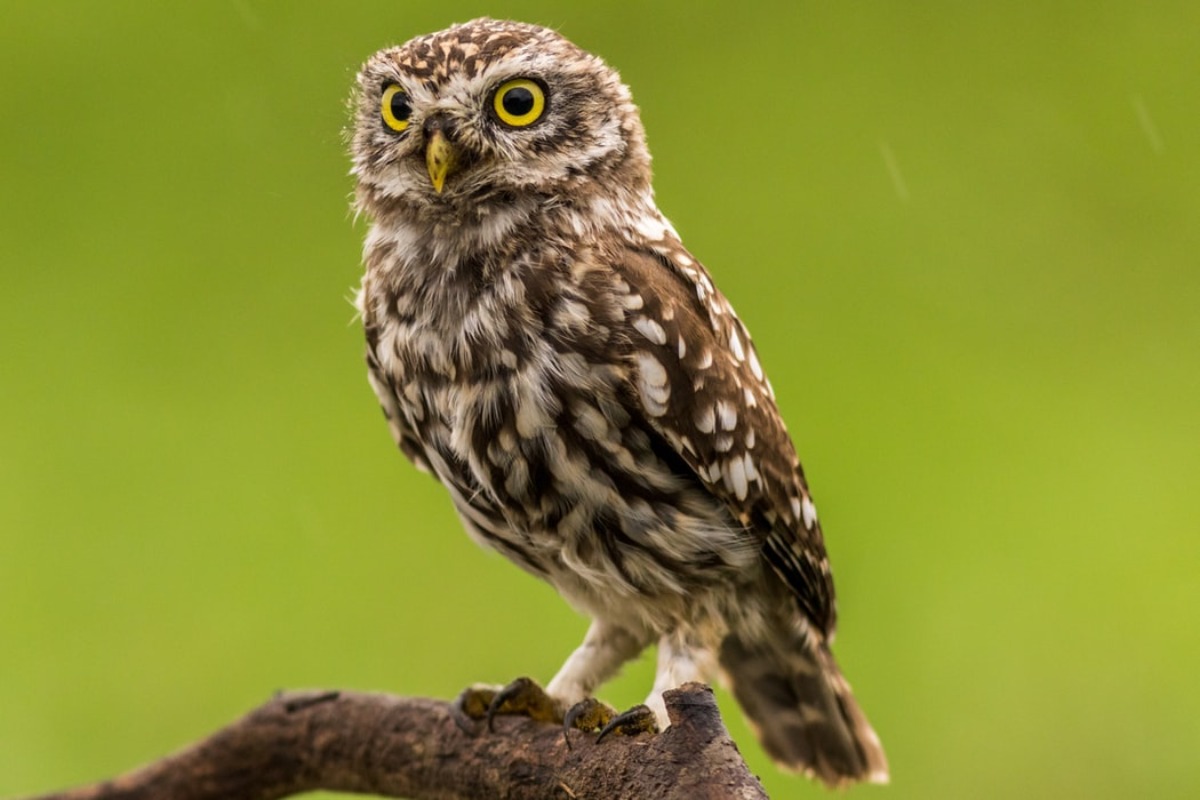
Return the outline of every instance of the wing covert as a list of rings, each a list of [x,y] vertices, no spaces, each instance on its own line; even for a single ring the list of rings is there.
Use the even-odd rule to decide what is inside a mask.
[[[763,555],[796,596],[800,608],[823,634],[831,634],[835,625],[834,591],[820,527],[798,458],[746,329],[706,272],[675,239],[669,236],[642,249],[627,248],[618,255],[616,269],[629,287],[626,320],[630,329],[638,410],[681,457],[710,492],[725,503],[734,517],[760,538]]]

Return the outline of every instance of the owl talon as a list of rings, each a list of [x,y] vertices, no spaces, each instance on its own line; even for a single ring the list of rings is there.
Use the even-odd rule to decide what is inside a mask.
[[[610,706],[594,698],[589,697],[570,707],[563,716],[563,733],[568,749],[572,749],[569,734],[572,729],[590,732],[602,729],[617,715],[615,710]]]
[[[590,696],[572,706],[566,713],[563,720],[564,730],[576,729],[583,731],[595,731],[601,729],[617,716],[617,712],[610,706]]]
[[[535,682],[531,678],[523,677],[517,679],[493,695],[484,714],[489,732],[494,731],[493,720],[496,715],[512,714],[523,715],[537,721],[557,723],[564,718],[559,704],[552,698]]]
[[[465,733],[472,734],[477,732],[476,722],[487,718],[488,710],[496,695],[501,691],[501,687],[484,684],[476,684],[463,690],[450,705],[450,714],[457,727]]]
[[[658,733],[659,731],[655,714],[646,704],[639,704],[626,711],[611,718],[600,731],[596,739],[598,743],[611,734],[615,735],[630,736],[640,733]]]

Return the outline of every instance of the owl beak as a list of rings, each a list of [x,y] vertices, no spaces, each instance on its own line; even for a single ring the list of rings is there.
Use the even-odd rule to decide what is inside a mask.
[[[456,151],[440,128],[435,128],[427,141],[425,152],[427,170],[433,187],[438,194],[442,193],[446,179],[455,169],[458,160]]]

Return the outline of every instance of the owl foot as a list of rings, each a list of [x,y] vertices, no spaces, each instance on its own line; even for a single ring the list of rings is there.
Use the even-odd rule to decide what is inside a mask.
[[[563,736],[568,748],[571,749],[570,733],[572,729],[588,732],[600,730],[607,726],[612,719],[617,716],[617,712],[610,706],[594,698],[589,697],[570,707],[563,716]]]
[[[612,707],[594,698],[589,697],[570,707],[565,714],[563,720],[564,733],[573,729],[584,731],[597,731],[605,726],[618,714]]]
[[[494,731],[493,719],[498,715],[522,715],[541,722],[559,723],[563,717],[560,704],[552,698],[531,678],[522,677],[503,687],[479,684],[466,688],[451,705],[451,713],[456,723],[463,731],[472,732],[472,721],[485,720],[489,733]]]
[[[573,729],[589,732],[598,731],[597,744],[609,735],[634,735],[645,732],[658,733],[658,725],[654,713],[646,705],[638,705],[623,713],[618,713],[611,707],[593,698],[587,698],[568,709],[563,719],[564,736],[570,748],[569,731]]]
[[[600,742],[609,735],[633,736],[639,733],[659,733],[659,728],[655,714],[646,704],[639,704],[622,713],[611,718],[600,731],[596,741]]]

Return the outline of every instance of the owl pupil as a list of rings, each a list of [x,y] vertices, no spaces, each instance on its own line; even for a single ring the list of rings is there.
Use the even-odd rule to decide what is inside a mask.
[[[407,121],[411,113],[411,108],[406,96],[402,92],[398,92],[391,98],[390,105],[390,110],[395,119],[402,122]]]
[[[529,89],[522,87],[516,87],[505,93],[502,102],[504,110],[515,117],[524,116],[533,110],[535,103],[534,95]]]

